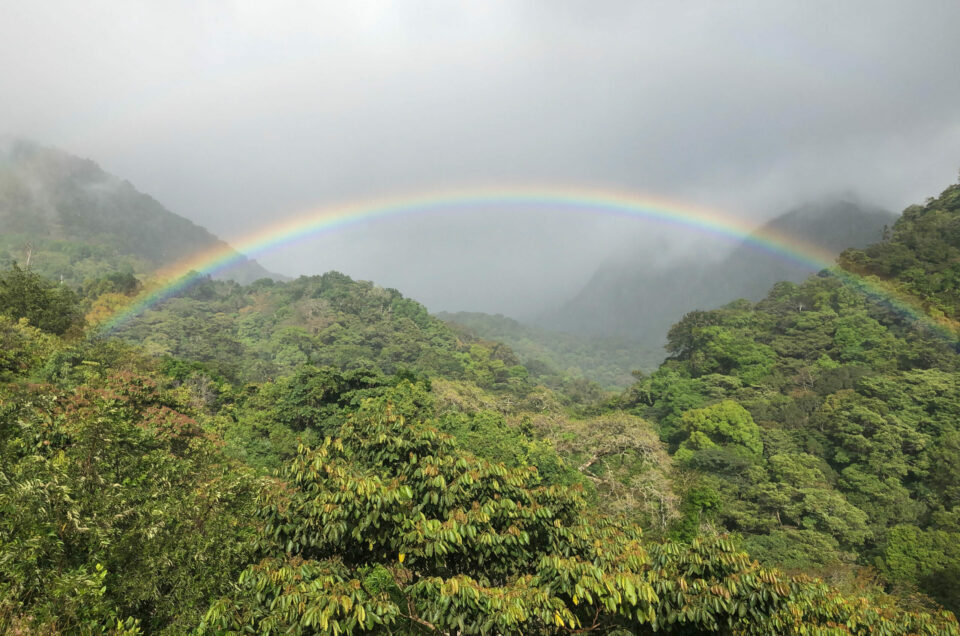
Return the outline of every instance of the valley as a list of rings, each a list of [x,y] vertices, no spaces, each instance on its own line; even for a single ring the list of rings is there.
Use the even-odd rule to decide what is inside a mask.
[[[14,144],[6,156],[0,186],[0,343],[0,628],[17,633],[366,633],[560,633],[578,630],[684,633],[831,633],[839,623],[855,633],[959,633],[953,612],[960,608],[960,431],[959,336],[960,184],[896,217],[853,205],[791,213],[771,223],[808,241],[825,236],[836,264],[818,271],[772,266],[768,255],[739,248],[718,269],[599,270],[591,301],[571,300],[569,325],[592,324],[582,308],[591,306],[614,322],[565,333],[482,313],[431,313],[413,298],[337,272],[286,279],[247,259],[216,278],[194,272],[182,283],[158,277],[157,272],[220,241],[91,163],[54,150]],[[635,290],[636,298],[669,299],[665,286],[704,290],[694,306],[668,302],[652,313],[625,294],[611,306],[610,290]]]

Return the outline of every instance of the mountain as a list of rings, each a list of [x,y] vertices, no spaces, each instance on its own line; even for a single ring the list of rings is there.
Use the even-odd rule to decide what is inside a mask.
[[[839,255],[844,249],[864,247],[882,240],[885,228],[894,224],[898,216],[885,210],[847,199],[808,204],[780,216],[765,224],[754,236],[774,235],[785,236],[819,248],[833,255]],[[706,277],[701,291],[710,294],[709,302],[714,305],[737,298],[759,300],[774,283],[781,281],[800,282],[815,271],[812,266],[778,258],[742,242],[732,254],[710,275]]]
[[[95,162],[18,138],[2,138],[0,142],[0,262],[17,261],[49,276],[77,284],[100,273],[121,270],[143,275],[190,256],[227,245],[207,230],[169,211],[151,197],[136,190],[130,183],[102,170]],[[263,278],[283,278],[266,270],[254,260],[246,259],[221,273],[217,277],[246,283]]]
[[[871,573],[850,586],[768,568],[741,551],[736,537],[705,530],[692,541],[653,538],[647,528],[617,515],[623,499],[592,502],[585,486],[631,468],[617,493],[670,502],[669,459],[645,421],[620,413],[582,421],[545,440],[531,437],[545,419],[540,401],[513,426],[498,412],[449,401],[449,380],[394,378],[306,367],[290,378],[234,387],[187,365],[159,364],[139,349],[100,339],[65,340],[11,318],[0,304],[0,476],[0,632],[15,634],[344,634],[612,634],[800,633],[959,634],[955,616],[885,592]],[[813,522],[844,523],[847,510],[823,498],[811,500]],[[713,501],[702,487],[687,498],[688,518]],[[804,464],[787,474],[802,480],[817,467]],[[767,493],[770,500],[798,496],[795,488]],[[829,487],[816,482],[798,493],[817,495]],[[569,464],[556,455],[553,445],[571,454]],[[935,564],[939,554],[926,550],[920,555]],[[571,480],[578,466],[591,479]]]
[[[870,279],[872,294],[862,294],[860,283],[827,269],[799,284],[779,281],[757,304],[740,299],[715,310],[690,312],[668,331],[669,360],[626,392],[619,405],[655,424],[674,461],[674,468],[690,476],[689,529],[707,523],[740,535],[752,557],[790,569],[833,571],[862,566],[875,567],[892,586],[920,591],[953,610],[960,606],[960,358],[957,354],[960,329],[960,185],[953,185],[927,204],[908,207],[880,242],[842,252],[839,267]],[[923,307],[922,317],[902,306]]]
[[[736,298],[759,300],[774,283],[784,280],[798,282],[817,270],[815,266],[784,260],[770,253],[757,250],[749,239],[742,242],[721,262],[684,261],[668,266],[656,264],[655,255],[645,254],[623,256],[602,266],[581,291],[561,308],[542,317],[540,324],[550,328],[579,333],[635,337],[649,347],[661,346],[671,325],[690,310],[712,308]],[[848,247],[863,247],[881,239],[884,227],[893,223],[895,214],[848,199],[834,199],[799,207],[770,221],[755,232],[753,237],[761,237],[771,232],[814,245],[836,255]]]
[[[844,268],[861,275],[875,276],[893,282],[901,292],[919,301],[925,311],[939,320],[946,327],[956,330],[960,317],[960,195],[960,183],[946,189],[939,197],[930,199],[923,205],[914,205],[907,208],[892,227],[885,240],[862,249],[848,249],[841,254],[839,261]]]
[[[106,329],[91,329],[143,291],[133,276],[108,267],[148,266],[148,252],[118,257],[116,240],[99,241],[88,229],[98,216],[81,206],[44,204],[45,188],[16,197],[30,182],[28,169],[10,171],[12,223],[38,247],[30,257],[49,271],[61,262],[72,279],[52,280],[17,265],[0,272],[0,564],[0,633],[49,633],[488,633],[816,633],[960,634],[952,609],[960,608],[960,361],[956,344],[960,311],[960,186],[904,213],[878,244],[842,252],[840,266],[871,278],[871,287],[920,304],[938,325],[862,291],[850,278],[826,269],[798,284],[780,281],[757,303],[739,299],[715,310],[689,312],[666,333],[668,360],[618,395],[550,371],[546,358],[564,374],[579,367],[610,373],[643,349],[606,338],[577,338],[530,328],[498,315],[452,314],[469,329],[443,322],[398,292],[334,272],[287,281],[198,280]],[[659,298],[649,287],[637,291],[653,303],[672,301],[687,291],[664,275]],[[690,270],[694,286],[738,263],[736,252],[722,264]],[[481,333],[515,341],[528,366],[508,346],[477,337]],[[804,228],[821,218],[809,210],[796,217]],[[833,217],[819,231],[841,233]],[[75,176],[55,182],[88,184]]]
[[[410,371],[473,381],[487,388],[501,388],[521,382],[528,374],[507,347],[456,334],[448,325],[430,315],[423,306],[392,289],[381,288],[368,281],[356,281],[336,271],[317,276],[302,276],[290,282],[258,281],[245,287],[229,281],[202,280],[181,294],[148,309],[126,321],[113,331],[112,336],[141,346],[153,354],[202,362],[226,377],[240,381],[260,380],[289,375],[302,365],[327,365],[343,370],[375,370],[389,374]],[[96,300],[89,315],[97,315]]]
[[[654,369],[662,357],[657,351],[644,348],[640,343],[630,338],[589,336],[553,331],[522,323],[508,317],[477,312],[441,312],[436,316],[453,326],[457,326],[486,340],[502,342],[511,348],[526,367],[535,373],[552,374],[575,378],[582,377],[596,382],[605,387],[624,387],[635,381],[632,372],[636,370],[648,371]]]
[[[937,606],[960,607],[960,533],[958,529],[960,364],[955,348],[827,271],[802,283],[779,282],[760,304],[737,301],[719,310],[689,314],[669,332],[670,359],[621,395],[575,410],[559,406],[560,395],[535,385],[501,345],[466,341],[398,292],[336,274],[248,285],[206,280],[142,314],[109,337],[86,338],[35,319],[40,305],[95,303],[118,292],[82,297],[30,270],[12,267],[0,277],[0,300],[0,560],[0,631],[18,633],[417,633],[421,631],[487,633],[811,633],[960,634],[955,617]],[[956,316],[957,192],[904,215],[888,241],[844,256],[877,277]]]

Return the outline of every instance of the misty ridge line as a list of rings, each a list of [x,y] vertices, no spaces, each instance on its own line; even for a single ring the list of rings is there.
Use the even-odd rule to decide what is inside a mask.
[[[193,221],[223,237],[312,203],[467,182],[615,183],[629,190],[662,192],[753,217],[756,225],[805,200],[849,188],[896,211],[921,199],[952,177],[960,136],[956,66],[958,42],[951,30],[960,15],[956,2],[930,2],[921,10],[903,3],[851,1],[822,10],[805,3],[753,4],[747,13],[733,4],[702,3],[699,8],[623,3],[596,9],[548,4],[448,5],[437,12],[396,3],[372,13],[353,5],[272,10],[245,3],[215,10],[156,5],[138,12],[111,6],[42,8],[24,5],[5,12],[0,42],[14,62],[0,69],[12,98],[0,105],[4,127],[92,157]],[[531,318],[576,296],[608,254],[657,251],[645,261],[656,266],[709,257],[719,261],[724,247],[690,242],[680,236],[624,238],[630,227],[563,221],[551,227],[551,240],[577,246],[568,252],[523,238],[537,231],[528,222],[467,223],[469,240],[459,240],[449,226],[356,228],[348,238],[325,238],[317,248],[272,252],[263,264],[285,274],[337,270],[407,292],[434,310],[484,310]],[[484,256],[503,243],[508,253],[497,262]],[[401,242],[408,259],[399,265],[390,253]]]
[[[675,227],[722,239],[805,269],[807,273],[832,267],[838,249],[824,249],[788,230],[796,229],[768,224],[757,229],[744,219],[676,200],[623,190],[577,187],[564,184],[521,185],[489,185],[384,197],[320,207],[274,222],[225,244],[211,234],[214,244],[153,272],[154,283],[125,307],[121,307],[100,326],[108,332],[125,320],[185,289],[204,276],[218,276],[252,256],[260,255],[354,226],[369,225],[391,218],[407,219],[434,214],[445,217],[495,208],[526,211],[546,210],[586,216],[619,217]],[[109,193],[129,193],[144,198],[157,210],[188,223],[185,219],[167,211],[151,198],[136,191],[130,184],[104,172],[93,161],[75,159],[60,151],[39,148],[34,144],[8,143],[4,154],[12,161],[22,145],[20,153],[41,166],[52,152],[55,160],[83,177],[83,190],[96,200],[96,206],[110,206]],[[907,299],[892,297],[891,292],[876,285],[857,283],[876,297],[882,297],[895,304],[900,312],[919,320],[923,313]],[[657,325],[640,320],[644,331],[658,333]],[[670,322],[694,307],[688,306],[670,316]],[[42,185],[31,181],[30,188],[42,191]],[[46,197],[40,197],[48,208]],[[819,216],[827,216],[822,208]]]
[[[431,213],[448,214],[485,207],[516,206],[532,206],[591,214],[613,215],[676,226],[747,245],[776,257],[819,269],[832,266],[834,255],[816,246],[770,228],[755,229],[742,220],[716,211],[695,207],[685,203],[633,193],[554,186],[516,187],[489,186],[375,199],[358,203],[325,206],[267,225],[225,244],[189,257],[157,272],[161,279],[171,281],[119,313],[105,328],[111,329],[129,316],[159,302],[189,285],[191,278],[218,274],[245,257],[254,257],[303,242],[323,233],[336,231],[355,224],[370,223],[392,217]]]

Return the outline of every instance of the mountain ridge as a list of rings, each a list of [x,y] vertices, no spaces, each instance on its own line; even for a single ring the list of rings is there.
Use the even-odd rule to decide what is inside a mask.
[[[646,255],[618,257],[601,266],[579,293],[562,306],[538,320],[538,324],[546,328],[591,335],[612,335],[636,338],[648,346],[662,346],[668,328],[688,311],[713,308],[736,298],[759,300],[774,283],[783,280],[799,282],[817,270],[816,266],[782,260],[751,245],[753,238],[762,241],[765,234],[774,233],[815,245],[838,256],[844,249],[864,247],[881,239],[884,226],[892,225],[897,216],[883,209],[847,197],[805,204],[772,219],[738,244],[730,254],[717,262],[687,261],[671,266],[656,265]],[[655,306],[648,302],[649,298],[657,298]]]
[[[214,248],[234,249],[204,227],[170,211],[150,195],[140,192],[128,181],[105,171],[93,160],[79,157],[62,150],[17,137],[0,137],[0,259],[7,261],[22,260],[46,275],[80,283],[97,270],[123,268],[144,276],[200,252]],[[248,283],[261,278],[283,279],[287,278],[270,272],[254,260],[245,258],[213,277]],[[62,258],[66,250],[70,257]]]
[[[472,632],[483,632],[503,614],[502,633],[538,633],[563,611],[565,625],[642,633],[653,622],[669,633],[715,632],[720,626],[751,633],[779,633],[787,610],[796,629],[857,625],[881,633],[958,633],[954,616],[938,608],[960,608],[959,466],[960,362],[956,348],[836,276],[814,274],[801,283],[779,282],[757,303],[736,299],[718,310],[689,312],[667,333],[669,359],[619,393],[524,363],[511,348],[451,326],[399,292],[333,272],[280,283],[265,278],[248,285],[202,278],[138,313],[104,339],[83,332],[120,300],[138,293],[137,279],[120,271],[78,289],[15,266],[0,272],[0,386],[0,473],[0,535],[0,561],[16,566],[0,575],[0,630],[113,626],[124,632],[269,631],[272,608],[298,607],[307,588],[327,607],[333,598],[393,621],[393,597],[452,632],[471,614]],[[909,208],[880,243],[842,253],[840,266],[884,280],[952,321],[960,315],[960,186],[951,186],[939,199]],[[481,330],[499,329],[535,351],[540,333],[508,318],[475,314]],[[602,340],[581,338],[553,348],[574,358],[603,360],[609,353],[569,346]],[[283,618],[285,631],[317,631],[309,616],[296,611]],[[611,608],[602,593],[626,599],[647,589],[645,615],[631,602]],[[355,600],[349,594],[383,583],[393,591]],[[50,239],[69,265],[77,243]],[[544,620],[537,618],[538,598],[551,598]],[[53,224],[72,222],[53,205]],[[501,611],[503,598],[516,598],[513,613]],[[65,602],[84,610],[64,615]],[[73,315],[70,325],[47,317]],[[397,619],[398,632],[417,626]]]
[[[548,330],[499,314],[489,314],[481,312],[438,312],[436,317],[451,325],[457,326],[483,339],[502,342],[511,348],[526,367],[533,370],[549,368],[552,373],[573,377],[583,377],[606,387],[626,387],[634,382],[634,370],[648,372],[656,368],[663,356],[658,352],[644,348],[633,339],[618,337],[586,336]]]

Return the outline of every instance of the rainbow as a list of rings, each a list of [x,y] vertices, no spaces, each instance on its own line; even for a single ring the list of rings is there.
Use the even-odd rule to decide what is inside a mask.
[[[895,311],[956,341],[953,330],[929,317],[919,304],[898,294],[881,281],[857,276],[835,267],[834,255],[816,246],[768,229],[758,230],[743,219],[718,211],[664,198],[631,192],[549,185],[508,187],[500,186],[465,188],[362,201],[316,208],[289,217],[209,250],[194,255],[158,272],[159,285],[139,295],[98,325],[99,333],[109,333],[129,320],[188,288],[206,276],[215,274],[243,260],[326,233],[357,225],[395,217],[433,212],[452,213],[497,208],[517,208],[613,215],[684,228],[744,244],[784,260],[817,270],[831,269],[835,275],[866,295],[883,303]]]

